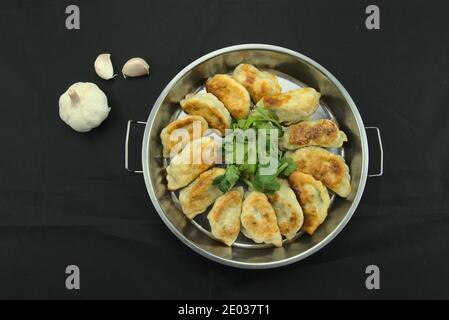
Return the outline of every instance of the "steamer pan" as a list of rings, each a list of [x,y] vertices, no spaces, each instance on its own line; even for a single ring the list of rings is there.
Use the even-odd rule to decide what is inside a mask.
[[[310,58],[288,49],[272,45],[256,44],[243,44],[224,48],[207,54],[193,62],[177,74],[165,88],[155,103],[146,122],[129,120],[125,152],[125,166],[129,171],[127,146],[129,138],[129,130],[132,123],[146,124],[142,142],[142,171],[148,193],[153,204],[164,223],[183,243],[198,253],[212,260],[229,266],[252,269],[273,268],[289,264],[303,259],[318,251],[335,238],[348,222],[354,213],[363,193],[368,174],[368,144],[364,124],[355,104],[346,90],[332,74]],[[349,141],[345,144],[342,152],[350,169],[352,191],[348,198],[335,197],[329,210],[328,217],[312,236],[305,235],[284,244],[282,248],[267,247],[254,249],[240,246],[230,248],[212,239],[195,224],[190,222],[181,211],[173,195],[166,187],[165,168],[159,135],[162,129],[173,120],[173,116],[179,111],[179,102],[186,94],[199,89],[207,78],[218,73],[230,73],[239,63],[250,63],[261,69],[270,70],[296,80],[300,83],[317,89],[322,95],[321,99],[347,136]],[[372,127],[378,130],[379,143],[381,147],[379,129]]]

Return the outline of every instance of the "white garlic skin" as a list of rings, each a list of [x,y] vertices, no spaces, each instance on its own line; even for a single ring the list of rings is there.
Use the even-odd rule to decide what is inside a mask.
[[[78,132],[87,132],[100,125],[107,117],[111,108],[109,108],[107,98],[104,92],[95,84],[87,82],[79,82],[70,86],[67,91],[60,96],[59,103],[59,116],[64,122]]]
[[[111,55],[106,53],[103,53],[98,56],[95,61],[94,66],[96,72],[99,77],[103,79],[108,80],[114,78],[115,76],[111,59]]]
[[[124,78],[129,77],[136,77],[145,76],[149,75],[149,71],[150,69],[149,65],[144,59],[140,58],[132,58],[125,63],[122,69],[122,73],[124,77]]]

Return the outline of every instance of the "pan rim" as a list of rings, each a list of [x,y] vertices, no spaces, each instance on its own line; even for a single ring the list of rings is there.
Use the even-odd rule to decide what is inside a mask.
[[[350,95],[339,81],[325,68],[307,56],[286,48],[274,45],[253,43],[255,44],[243,44],[226,47],[213,51],[199,58],[192,62],[180,71],[176,75],[165,87],[154,104],[152,109],[148,117],[142,141],[142,166],[145,183],[148,193],[153,204],[161,219],[171,232],[183,243],[199,254],[211,260],[228,266],[246,269],[266,269],[279,267],[291,264],[304,259],[322,249],[334,239],[344,228],[352,217],[359,204],[365,188],[368,171],[369,152],[364,123],[356,106]],[[154,190],[151,180],[151,172],[149,169],[149,135],[154,122],[155,117],[163,101],[170,91],[174,84],[193,68],[202,63],[214,57],[227,53],[235,51],[243,51],[245,50],[263,50],[287,54],[305,61],[317,69],[329,79],[340,91],[347,102],[354,116],[359,130],[362,153],[362,163],[359,183],[357,191],[350,207],[341,222],[336,226],[334,230],[318,243],[309,249],[301,253],[291,257],[276,261],[256,263],[258,262],[244,262],[232,260],[218,256],[198,246],[185,237],[180,231],[176,229],[166,216],[157,199]]]

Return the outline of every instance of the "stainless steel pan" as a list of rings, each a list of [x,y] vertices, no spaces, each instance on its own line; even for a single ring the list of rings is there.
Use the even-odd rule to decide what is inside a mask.
[[[179,72],[165,88],[155,103],[146,122],[129,120],[128,124],[125,145],[125,166],[128,171],[143,173],[148,193],[154,206],[165,224],[184,244],[205,257],[226,265],[243,268],[272,268],[292,263],[303,259],[322,248],[340,232],[351,218],[362,196],[368,174],[368,145],[365,129],[376,129],[381,147],[380,130],[376,127],[365,128],[355,104],[345,89],[333,75],[313,60],[292,50],[270,45],[254,44],[246,44],[224,48],[208,54],[198,59]],[[344,155],[351,172],[352,193],[346,199],[334,197],[327,219],[318,229],[313,236],[299,234],[293,241],[285,241],[282,248],[277,248],[252,244],[239,239],[234,247],[229,248],[211,238],[207,224],[203,217],[190,223],[181,211],[175,195],[167,190],[165,176],[165,163],[162,157],[161,145],[159,136],[162,129],[180,115],[179,102],[186,94],[202,90],[205,79],[217,73],[230,73],[239,63],[249,63],[277,74],[284,89],[300,86],[311,86],[321,92],[322,97],[317,117],[333,118],[346,133],[349,140],[342,149],[334,151]],[[133,123],[145,124],[145,130],[142,143],[142,171],[131,170],[128,165],[128,144],[130,128]],[[381,170],[372,176],[382,175],[383,163],[381,158]]]

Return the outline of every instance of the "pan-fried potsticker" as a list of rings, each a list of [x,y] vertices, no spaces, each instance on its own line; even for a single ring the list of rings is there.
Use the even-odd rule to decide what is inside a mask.
[[[295,150],[301,147],[312,146],[318,146],[330,148],[337,148],[342,146],[347,140],[347,136],[343,131],[339,130],[335,122],[326,119],[303,121],[292,125],[287,128],[284,134],[282,144],[283,148],[291,150]]]
[[[232,119],[229,112],[225,107],[221,101],[216,98],[213,94],[209,93],[198,93],[196,94],[188,94],[184,99],[180,101],[181,108],[187,113],[191,115],[195,115],[202,116],[208,123],[210,128],[217,129],[223,136],[226,129],[230,128],[231,123]]]
[[[326,218],[330,202],[330,198],[326,187],[319,181],[315,179],[310,175],[298,171],[294,171],[289,177],[290,185],[296,194],[304,213],[304,219],[303,230],[309,234],[312,235],[319,226],[323,223]]]
[[[300,88],[281,93],[263,97],[256,105],[272,111],[277,118],[279,122],[287,124],[295,123],[299,121],[308,119],[317,109],[319,105],[320,93],[312,88]]]
[[[275,211],[280,232],[284,236],[288,239],[292,239],[303,225],[303,212],[294,192],[290,187],[287,181],[282,179],[277,179],[281,189],[268,196],[268,197]]]
[[[187,185],[197,177],[201,173],[210,168],[216,164],[221,162],[221,142],[213,136],[204,136],[199,139],[195,139],[191,141],[183,148],[181,152],[175,155],[171,160],[169,165],[166,169],[167,173],[168,189],[171,190],[175,190],[183,187]]]
[[[202,173],[188,186],[180,191],[179,199],[183,213],[190,219],[192,219],[199,214],[203,213],[209,206],[215,202],[215,201],[222,193],[217,186],[213,184],[214,179],[220,175],[224,174],[225,170],[223,168],[215,167]]]
[[[208,215],[208,218],[213,236],[227,245],[230,246],[235,242],[240,232],[240,218],[244,191],[242,187],[236,187],[222,195],[217,199]]]
[[[349,168],[346,164],[344,158],[339,155],[334,154],[327,150],[319,147],[304,147],[292,152],[287,152],[286,156],[291,158],[297,163],[297,170],[311,175],[316,179],[321,181],[330,189],[340,196],[343,197],[348,197],[351,191]]]
[[[208,129],[208,123],[203,117],[199,116],[189,116],[173,121],[162,130],[160,136],[163,148],[163,157],[170,157],[170,153],[173,151],[173,153],[179,153],[186,144],[194,138],[194,129],[198,130],[197,134],[199,135],[198,138],[202,136],[204,132]]]
[[[233,73],[233,78],[245,87],[248,91],[254,103],[256,103],[263,97],[277,94],[281,92],[281,87],[278,81],[276,76],[270,73],[265,71],[261,71],[254,66],[249,64],[239,64],[235,69]]]
[[[207,91],[211,93],[219,99],[230,113],[234,119],[242,119],[247,118],[249,112],[251,99],[249,94],[247,90],[241,84],[231,77],[227,75],[223,74],[219,74],[212,77],[207,80],[205,85]]]
[[[263,193],[256,191],[251,191],[246,196],[243,202],[242,209],[241,219],[242,233],[247,237],[258,243],[274,244],[277,248],[282,246],[282,237],[277,223],[276,214],[266,195]]]

